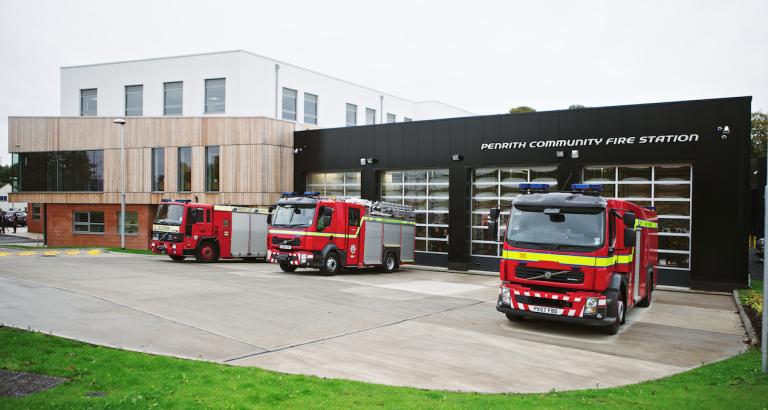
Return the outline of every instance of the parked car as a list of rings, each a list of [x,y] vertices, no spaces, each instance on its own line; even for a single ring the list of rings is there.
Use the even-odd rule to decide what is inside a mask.
[[[26,212],[22,211],[17,211],[16,214],[17,222],[17,226],[27,226],[28,222],[28,215]]]
[[[764,261],[764,256],[765,238],[761,238],[757,240],[755,248],[756,254],[760,260],[760,261]]]

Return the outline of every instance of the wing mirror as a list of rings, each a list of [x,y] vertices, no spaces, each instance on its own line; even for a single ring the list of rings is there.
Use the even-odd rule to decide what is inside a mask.
[[[625,226],[625,227],[634,228],[635,226],[636,217],[634,213],[629,211],[628,211],[624,213],[623,218],[623,222]]]
[[[634,248],[636,244],[636,241],[635,230],[631,228],[625,227],[624,230],[624,248]],[[634,214],[633,217],[634,219]]]

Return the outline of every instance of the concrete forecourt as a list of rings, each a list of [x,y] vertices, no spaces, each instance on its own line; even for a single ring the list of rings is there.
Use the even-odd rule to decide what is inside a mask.
[[[213,264],[175,263],[161,257],[107,253],[96,255],[25,256],[9,255],[0,266],[0,324],[34,330],[106,346],[302,374],[419,388],[489,392],[541,392],[625,385],[677,373],[744,351],[742,326],[730,296],[663,291],[656,291],[652,308],[632,310],[618,336],[608,336],[586,327],[539,321],[511,323],[494,309],[498,291],[497,276],[462,274],[407,268],[397,273],[348,272],[332,277],[322,277],[311,271],[282,274],[275,264],[233,262]]]

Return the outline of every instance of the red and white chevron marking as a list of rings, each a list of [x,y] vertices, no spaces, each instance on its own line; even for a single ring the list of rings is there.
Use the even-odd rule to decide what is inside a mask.
[[[574,303],[578,303],[582,302],[583,297],[571,297],[567,295],[563,295],[554,293],[521,291],[513,289],[513,292],[515,296],[523,295],[524,296],[540,298],[546,298],[554,300],[562,300],[567,302],[570,301]],[[583,317],[584,305],[574,308],[556,308],[562,316],[575,317]],[[514,309],[526,311],[532,311],[531,306],[535,306],[534,305],[517,302],[514,296],[511,300],[511,307]],[[603,304],[605,304],[602,298]]]

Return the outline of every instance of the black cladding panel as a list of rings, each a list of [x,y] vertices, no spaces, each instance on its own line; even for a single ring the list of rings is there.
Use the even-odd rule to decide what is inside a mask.
[[[399,169],[450,168],[450,246],[447,263],[454,268],[471,267],[469,224],[471,178],[472,168],[491,166],[510,166],[559,165],[559,186],[579,181],[584,164],[640,164],[691,163],[693,168],[691,271],[661,271],[660,277],[669,283],[700,288],[725,290],[746,285],[749,201],[749,144],[751,97],[717,99],[483,116],[295,132],[295,146],[307,145],[308,149],[296,155],[295,166],[296,187],[302,186],[307,173],[344,170],[362,170],[362,196],[373,199],[378,197],[378,176],[383,170]],[[563,140],[577,143],[592,140],[591,144],[568,147],[531,147],[545,140]],[[483,143],[517,143],[524,147],[500,149],[483,149]],[[679,142],[658,142],[680,134],[697,136],[695,141]],[[360,158],[375,158],[377,163],[361,166]],[[451,154],[461,154],[461,161],[452,161]],[[727,135],[717,129],[727,125],[730,131]],[[571,150],[578,150],[578,158],[571,158]],[[635,137],[632,143],[619,139]],[[563,151],[563,158],[556,157],[557,151]]]

